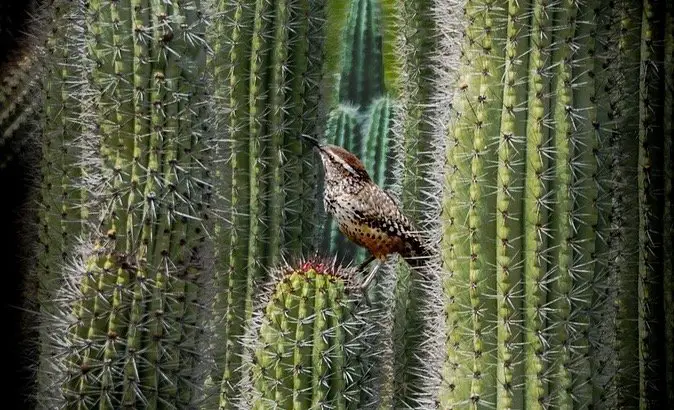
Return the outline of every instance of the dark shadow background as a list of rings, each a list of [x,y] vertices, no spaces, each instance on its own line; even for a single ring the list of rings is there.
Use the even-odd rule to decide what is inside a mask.
[[[0,273],[2,280],[0,287],[0,297],[2,301],[2,316],[4,324],[0,337],[4,353],[4,377],[2,399],[2,408],[11,409],[29,409],[34,407],[29,398],[30,393],[29,389],[30,371],[28,367],[29,350],[33,343],[28,343],[25,329],[31,328],[23,323],[27,318],[21,307],[25,306],[24,295],[24,283],[25,271],[22,267],[27,252],[22,247],[22,239],[26,236],[30,215],[26,208],[29,192],[29,175],[28,171],[31,159],[17,142],[25,141],[32,132],[26,128],[21,128],[6,144],[0,144],[0,174],[0,216],[0,230],[2,237],[0,241]],[[37,0],[0,0],[0,79],[3,75],[5,63],[21,44],[30,20],[29,11]]]

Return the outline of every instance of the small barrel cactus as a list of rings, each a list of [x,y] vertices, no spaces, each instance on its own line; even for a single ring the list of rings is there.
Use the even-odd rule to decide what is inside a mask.
[[[324,408],[345,409],[356,409],[371,405],[370,392],[362,388],[371,376],[368,354],[373,353],[368,342],[371,336],[372,325],[363,315],[367,310],[358,287],[353,285],[353,270],[340,267],[321,261],[315,257],[279,271],[263,296],[261,305],[255,316],[249,333],[250,367],[249,377],[253,390],[244,407],[259,409],[275,408],[294,409]]]

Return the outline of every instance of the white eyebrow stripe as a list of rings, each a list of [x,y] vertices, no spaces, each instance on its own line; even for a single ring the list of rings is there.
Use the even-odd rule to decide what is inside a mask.
[[[354,168],[340,157],[335,155],[331,154],[331,157],[338,162],[351,173],[354,174],[356,174],[356,172]]]

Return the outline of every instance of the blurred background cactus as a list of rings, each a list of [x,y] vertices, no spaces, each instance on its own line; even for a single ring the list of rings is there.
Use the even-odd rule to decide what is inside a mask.
[[[25,368],[28,381],[14,389],[20,396],[13,408],[497,408],[669,408],[674,406],[673,167],[674,7],[664,0],[465,0],[297,0],[83,1],[53,0],[16,9],[0,4],[2,63],[0,79],[0,176],[3,186],[26,186],[31,196],[7,195],[2,212],[16,221],[14,248],[1,246],[12,283],[5,298],[16,335],[13,368]],[[350,268],[365,257],[322,212],[320,165],[300,135],[314,136],[358,154],[375,182],[388,190],[438,254],[414,267],[391,257],[366,292],[357,287],[361,273]]]

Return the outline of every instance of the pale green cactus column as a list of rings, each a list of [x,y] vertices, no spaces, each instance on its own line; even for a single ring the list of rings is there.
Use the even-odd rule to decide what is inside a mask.
[[[211,135],[208,130],[205,75],[207,47],[204,40],[203,10],[197,0],[172,4],[159,1],[128,0],[115,2],[91,1],[85,7],[74,3],[70,18],[58,20],[56,27],[65,32],[54,39],[54,54],[61,63],[48,73],[46,91],[48,97],[41,203],[45,210],[42,221],[45,262],[40,264],[44,293],[44,320],[49,344],[43,352],[52,366],[40,381],[38,401],[50,408],[180,408],[192,406],[201,399],[199,384],[208,370],[207,355],[199,341],[206,308],[210,258],[204,244],[210,227],[208,211],[211,187]],[[53,12],[61,13],[68,5],[58,1]]]
[[[668,290],[668,269],[662,262],[672,227],[665,224],[672,137],[665,134],[666,79],[667,10],[663,1],[575,2],[480,0],[465,3],[462,60],[454,107],[458,111],[448,130],[442,248],[446,279],[447,353],[440,396],[441,408],[581,408],[666,407],[666,354]]]

